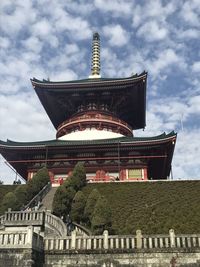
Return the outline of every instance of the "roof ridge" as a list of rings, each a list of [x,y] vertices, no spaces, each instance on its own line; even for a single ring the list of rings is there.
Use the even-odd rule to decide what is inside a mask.
[[[142,137],[125,137],[127,136],[121,137],[105,139],[87,140],[63,140],[55,139],[44,141],[46,140],[41,141],[21,142],[11,140],[7,139],[7,141],[0,140],[0,144],[5,145],[30,145],[44,145],[42,146],[48,145],[59,144],[57,143],[64,144],[88,144],[95,143],[99,144],[104,143],[110,143],[115,142],[113,143],[121,142],[125,142],[130,141],[128,142],[135,141],[152,141],[157,139],[158,140],[160,139],[172,137],[177,135],[178,134],[173,131],[169,132],[171,133],[166,134],[165,132],[161,134],[156,136]]]
[[[57,83],[55,84],[70,83],[76,83],[87,82],[92,83],[92,82],[109,81],[114,81],[114,80],[118,81],[123,80],[127,80],[133,78],[139,78],[147,73],[148,72],[144,71],[139,74],[136,73],[136,74],[126,77],[110,78],[96,78],[94,79],[88,78],[77,80],[61,81],[51,81],[47,79],[40,80],[34,77],[30,79],[33,82],[43,83],[50,84]]]

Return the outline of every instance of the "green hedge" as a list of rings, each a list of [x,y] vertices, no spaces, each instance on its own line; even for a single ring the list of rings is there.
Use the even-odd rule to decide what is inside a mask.
[[[141,229],[144,233],[149,234],[158,233],[156,234],[168,233],[169,229],[171,228],[175,229],[176,233],[200,233],[200,181],[172,181],[162,182],[156,181],[158,182],[147,182],[123,183],[89,184],[83,188],[83,191],[86,196],[95,188],[103,195],[106,197],[111,208],[112,220],[112,228],[116,234],[134,234],[137,229]]]

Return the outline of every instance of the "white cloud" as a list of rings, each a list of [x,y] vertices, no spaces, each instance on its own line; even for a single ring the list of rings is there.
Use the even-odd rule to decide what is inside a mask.
[[[148,59],[147,62],[147,66],[151,74],[154,75],[154,79],[157,78],[158,80],[159,76],[158,78],[159,73],[167,69],[169,70],[169,67],[172,66],[178,65],[180,68],[184,68],[185,67],[185,63],[183,58],[177,55],[174,50],[170,49],[165,49],[165,50],[158,52],[160,53],[155,56],[157,57],[149,61]]]
[[[177,7],[175,2],[170,2],[165,5],[163,5],[162,1],[158,0],[149,0],[151,1],[146,1],[144,5],[143,6],[138,4],[134,8],[132,24],[134,28],[138,27],[140,25],[144,23],[142,22],[148,23],[149,20],[154,20],[158,22],[159,23],[164,23],[168,17],[174,13]]]
[[[134,1],[132,0],[117,0],[113,1],[101,0],[95,0],[94,3],[95,7],[99,9],[103,12],[107,13],[109,12],[115,17],[119,16],[120,17],[127,16],[131,15],[133,9],[134,3]]]
[[[199,168],[200,149],[199,142],[199,137],[200,131],[196,129],[191,130],[187,129],[185,129],[185,130],[178,133],[178,136],[177,143],[175,148],[175,152],[173,164],[174,177],[177,179],[177,178],[186,179],[200,179]]]
[[[52,28],[50,22],[45,19],[43,19],[37,22],[32,26],[33,34],[33,35],[38,36],[43,38],[45,37],[47,38],[50,34],[52,30]]]
[[[72,38],[76,39],[77,40],[82,40],[86,39],[91,38],[92,32],[91,27],[87,20],[84,19],[79,16],[73,16],[59,8],[57,8],[54,12],[53,17],[54,15],[54,25],[56,28],[57,32],[66,32],[64,31],[70,32]]]
[[[198,27],[200,26],[200,12],[199,1],[193,0],[189,1],[189,2],[187,1],[185,2],[182,7],[180,13],[181,18],[188,24],[186,25],[190,25]]]
[[[162,40],[166,38],[168,34],[168,29],[160,25],[155,21],[151,21],[144,24],[138,29],[137,34],[140,37],[142,37],[148,41],[152,42],[155,41]]]
[[[52,134],[53,132],[53,127],[50,122],[34,92],[34,91],[31,87],[31,91],[28,93],[22,93],[14,95],[10,95],[9,98],[6,96],[0,95],[0,107],[1,105],[0,119],[1,123],[0,132],[1,139],[9,139],[21,141],[38,140],[45,139],[54,138]]]
[[[56,72],[52,73],[51,74],[50,76],[51,80],[56,81],[67,81],[74,80],[78,78],[76,73],[73,71],[69,69],[65,69],[67,70],[61,72],[61,71]]]
[[[25,48],[27,48],[27,49],[32,51],[37,54],[38,52],[39,54],[42,49],[42,45],[43,46],[41,41],[37,38],[39,37],[33,36],[30,37],[24,41],[21,43],[23,43]]]
[[[110,40],[108,41],[111,46],[116,46],[120,47],[128,43],[129,39],[129,35],[128,33],[121,25],[117,24],[118,25],[108,25],[103,27],[103,32],[105,36]]]
[[[189,106],[190,104],[189,112],[198,115],[196,114],[200,114],[200,95],[196,95],[196,96],[191,97],[188,102]]]
[[[177,32],[178,36],[178,38],[184,39],[188,39],[188,40],[192,39],[196,39],[200,38],[200,31],[194,28],[190,28],[192,29],[189,29],[181,31],[180,28]]]
[[[91,14],[95,9],[95,7],[93,3],[93,1],[89,2],[83,1],[85,2],[81,1],[79,1],[69,0],[64,3],[62,3],[69,12],[72,12],[79,15],[82,14],[83,16],[87,16]]]
[[[196,62],[194,62],[192,66],[192,71],[196,73],[200,73],[200,61]]]
[[[10,40],[8,38],[2,37],[0,35],[0,48],[5,49],[7,49],[10,45]]]
[[[20,31],[27,27],[36,20],[36,11],[32,6],[32,1],[29,0],[25,1],[15,1],[11,0],[13,1],[7,1],[7,3],[4,2],[3,9],[3,11],[0,17],[0,28],[5,34],[9,34],[13,36],[16,36],[19,32]]]

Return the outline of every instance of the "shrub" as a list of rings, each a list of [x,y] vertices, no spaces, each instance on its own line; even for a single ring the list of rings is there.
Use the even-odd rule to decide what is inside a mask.
[[[54,196],[53,203],[53,213],[58,216],[64,216],[64,219],[71,211],[71,205],[77,191],[81,189],[86,183],[86,175],[85,170],[83,164],[79,163],[75,166],[75,167],[72,174],[63,184],[63,185],[58,188]]]
[[[28,195],[27,189],[27,185],[20,185],[19,187],[18,185],[14,192],[15,195],[19,203],[20,207],[21,207],[27,203]]]
[[[48,170],[45,168],[41,168],[43,169],[38,170],[38,172],[34,175],[32,179],[28,181],[27,186],[27,190],[28,200],[31,200],[50,180],[49,173],[48,175]]]
[[[84,187],[86,184],[86,175],[84,165],[81,163],[77,163],[73,171],[72,176],[70,178],[70,182],[74,189],[77,191]]]
[[[61,185],[56,191],[53,201],[53,213],[57,216],[61,217],[62,216],[66,217],[70,212],[71,210],[71,204],[76,192],[73,188],[74,187],[68,186],[67,188],[63,185]]]
[[[4,212],[8,210],[8,208],[11,208],[13,210],[18,210],[20,208],[20,204],[17,199],[17,198],[13,192],[8,192],[4,197],[2,203],[2,211]]]
[[[74,221],[78,223],[79,223],[84,221],[84,210],[86,202],[86,199],[84,193],[82,191],[78,191],[75,195],[73,200],[72,202],[71,213],[71,217],[72,221]]]
[[[97,201],[92,216],[91,222],[92,226],[92,230],[93,230],[95,234],[103,234],[101,233],[105,230],[109,230],[111,227],[111,210],[107,200],[104,196],[100,196]]]
[[[39,170],[38,171],[36,174],[35,178],[37,185],[38,183],[38,188],[40,188],[39,191],[50,181],[50,179],[47,168],[43,167],[45,168],[43,168]]]
[[[86,205],[84,211],[84,217],[86,218],[87,224],[91,224],[91,220],[93,212],[94,212],[94,208],[98,199],[100,196],[100,194],[98,190],[97,189],[93,189],[89,195],[87,199]]]

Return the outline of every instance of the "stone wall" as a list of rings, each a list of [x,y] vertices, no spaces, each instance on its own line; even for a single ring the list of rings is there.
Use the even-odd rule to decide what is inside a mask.
[[[200,267],[200,235],[175,235],[175,231],[171,229],[168,235],[143,235],[140,230],[137,231],[135,236],[110,236],[106,230],[102,236],[77,236],[74,231],[70,237],[53,239],[49,238],[45,238],[44,242],[45,260],[45,267],[62,267],[66,266],[89,267],[97,266],[108,267],[128,266],[137,267]]]
[[[166,250],[162,252],[158,250],[153,252],[138,251],[134,251],[131,253],[118,253],[120,252],[114,253],[115,252],[109,253],[102,252],[96,253],[90,252],[88,251],[84,253],[73,252],[65,253],[51,253],[45,254],[45,262],[44,267],[65,267],[63,266],[72,267],[128,267],[190,267],[200,267],[200,251],[182,252],[174,250],[170,252]]]
[[[92,251],[87,251],[80,253],[77,251],[59,252],[46,252],[44,259],[42,253],[29,249],[0,249],[0,266],[4,267],[67,267],[114,267],[174,267],[200,267],[200,251],[194,251],[188,252],[184,251],[180,252],[175,250],[170,252],[166,250],[162,252],[158,250],[153,252],[139,251],[127,252],[120,253],[119,250],[116,254],[113,250],[111,254],[111,252],[99,251],[97,254]]]
[[[44,254],[38,251],[30,249],[23,249],[12,248],[8,249],[0,249],[0,266],[3,267],[43,267],[44,259]]]
[[[28,226],[25,231],[20,230],[16,227],[15,231],[1,230],[0,233],[0,266],[3,267],[42,267],[44,262],[43,238],[43,237],[34,232],[33,233],[34,226]]]
[[[117,267],[121,266],[144,267],[200,267],[200,234],[193,234],[185,235],[176,234],[172,228],[167,235],[145,235],[138,229],[135,235],[109,235],[108,231],[104,231],[103,235],[95,236],[82,234],[78,229],[74,230],[70,236],[67,236],[66,227],[59,219],[49,213],[11,212],[0,217],[0,267],[76,267]],[[45,225],[49,225],[49,229],[57,234],[54,236],[50,235],[45,231],[41,231]]]

